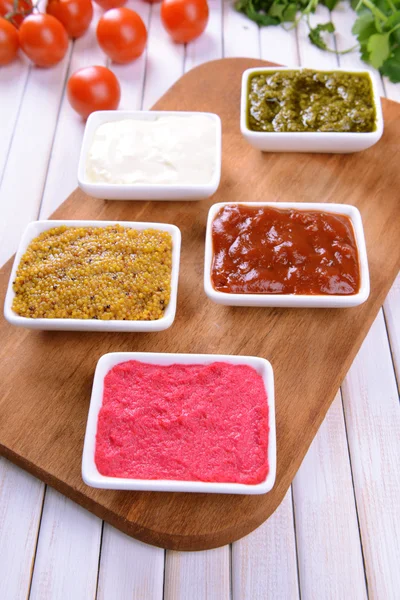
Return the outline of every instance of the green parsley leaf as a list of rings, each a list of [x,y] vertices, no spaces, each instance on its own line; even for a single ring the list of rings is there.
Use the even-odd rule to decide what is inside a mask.
[[[388,33],[384,34],[375,34],[370,37],[368,41],[367,48],[369,52],[369,61],[371,65],[378,69],[382,66],[385,61],[389,58],[390,54],[389,37]]]
[[[298,9],[295,3],[289,3],[285,9],[284,13],[283,14],[283,21],[286,22],[293,22],[295,21]]]
[[[325,41],[322,37],[321,32],[327,32],[332,33],[336,30],[332,22],[328,22],[326,23],[317,25],[315,28],[310,28],[309,34],[308,36],[312,44],[313,44],[321,49],[325,50],[329,49]]]
[[[368,40],[369,37],[374,34],[377,33],[374,16],[368,12],[364,12],[359,15],[354,24],[352,29],[352,33],[356,35],[358,40],[360,43],[364,40]]]
[[[391,33],[390,39],[396,44],[400,45],[400,11],[397,11],[391,15],[386,22],[384,27],[385,31]]]
[[[273,4],[270,9],[268,14],[272,17],[276,17],[277,18],[281,21],[283,20],[283,13],[285,9],[285,5],[281,4]]]
[[[278,25],[280,22],[280,20],[271,16],[265,12],[261,6],[261,2],[258,2],[256,7],[253,0],[239,0],[235,3],[235,7],[239,12],[243,12],[247,17],[255,22],[259,25],[265,26],[270,25]],[[265,2],[266,6],[268,3],[268,11],[270,7],[270,3]],[[267,5],[265,8],[267,9]]]
[[[329,10],[334,10],[334,9],[338,3],[339,0],[322,0],[322,4],[326,6]]]
[[[400,47],[396,48],[391,57],[386,60],[383,64],[380,70],[383,75],[388,76],[390,80],[394,83],[400,83]]]

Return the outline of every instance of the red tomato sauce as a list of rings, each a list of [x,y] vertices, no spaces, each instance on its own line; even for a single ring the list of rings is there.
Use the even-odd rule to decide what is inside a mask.
[[[269,431],[267,395],[262,377],[252,367],[217,362],[207,365],[183,365],[159,366],[129,360],[112,368],[105,377],[103,403],[99,413],[95,452],[95,462],[100,473],[106,476],[142,479],[158,479],[255,484],[264,481],[269,471],[267,452]]]
[[[360,287],[360,272],[357,246],[351,220],[345,215],[314,211],[288,210],[271,207],[260,207],[237,204],[222,207],[213,221],[212,230],[213,258],[211,272],[212,284],[217,291],[229,293],[257,294],[350,295],[356,294]]]

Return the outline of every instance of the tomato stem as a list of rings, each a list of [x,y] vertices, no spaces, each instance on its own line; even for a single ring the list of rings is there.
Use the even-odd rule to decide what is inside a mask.
[[[14,20],[16,16],[20,16],[24,18],[32,13],[34,8],[32,0],[26,0],[25,4],[28,4],[28,8],[24,10],[25,9],[19,9],[18,5],[20,0],[13,0],[13,7],[11,11],[7,13],[7,14],[3,17],[16,27],[18,28],[18,24]]]

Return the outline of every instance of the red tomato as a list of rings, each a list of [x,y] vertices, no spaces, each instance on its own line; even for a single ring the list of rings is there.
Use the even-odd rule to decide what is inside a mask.
[[[127,63],[137,58],[143,53],[147,39],[147,30],[140,16],[134,11],[124,7],[110,10],[105,13],[99,20],[96,33],[98,42],[103,51],[116,63]]]
[[[85,119],[93,112],[99,110],[113,110],[117,109],[120,101],[120,86],[118,80],[112,71],[105,67],[101,66],[93,66],[80,69],[73,74],[70,78],[67,85],[67,93],[68,99],[73,109]]]
[[[32,0],[17,0],[16,6],[14,6],[14,0],[0,0],[0,16],[4,16],[7,15],[7,19],[16,27],[19,28],[23,20],[26,16],[32,12],[33,7]]]
[[[113,8],[117,8],[122,6],[127,3],[125,2],[128,0],[94,0],[100,7],[107,11]]]
[[[47,13],[53,16],[63,24],[69,36],[73,38],[77,38],[81,36],[87,31],[93,16],[93,9],[91,0],[49,0],[46,10]]]
[[[187,43],[198,37],[206,28],[209,16],[209,12],[207,0],[163,0],[161,7],[161,17],[164,27],[176,43]]]
[[[60,62],[67,52],[68,46],[68,35],[63,25],[54,17],[50,15],[37,13],[29,16],[23,21],[19,31],[20,35],[20,44],[23,51],[37,66],[44,67],[52,66]]]
[[[19,37],[17,29],[8,21],[0,16],[0,66],[6,65],[12,61],[15,57],[17,53],[19,46]]]

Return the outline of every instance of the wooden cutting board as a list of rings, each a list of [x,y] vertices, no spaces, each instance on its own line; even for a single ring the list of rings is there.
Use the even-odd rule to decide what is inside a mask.
[[[15,328],[1,320],[0,453],[124,532],[143,541],[169,549],[198,550],[220,546],[244,536],[265,521],[280,504],[347,371],[381,305],[399,269],[400,210],[398,192],[400,188],[400,105],[383,99],[385,133],[378,145],[355,155],[263,154],[253,149],[242,139],[239,128],[240,79],[244,69],[269,63],[247,59],[223,59],[200,66],[181,78],[154,107],[158,109],[211,111],[221,115],[223,128],[223,158],[221,186],[212,200],[197,202],[122,202],[95,200],[76,190],[53,215],[59,219],[137,220],[175,223],[182,230],[182,253],[177,315],[174,325],[166,332],[147,334],[37,332]],[[274,489],[265,496],[250,496],[125,492],[90,489],[81,480],[81,456],[95,363],[102,354],[112,351],[135,351],[225,353],[262,356],[272,361],[276,377],[277,477]],[[358,205],[364,222],[371,277],[371,296],[363,306],[349,309],[276,309],[234,308],[215,305],[205,295],[202,284],[206,217],[211,203],[222,201],[258,201],[281,201],[342,202]],[[0,291],[4,297],[11,267],[11,261],[0,272]]]

